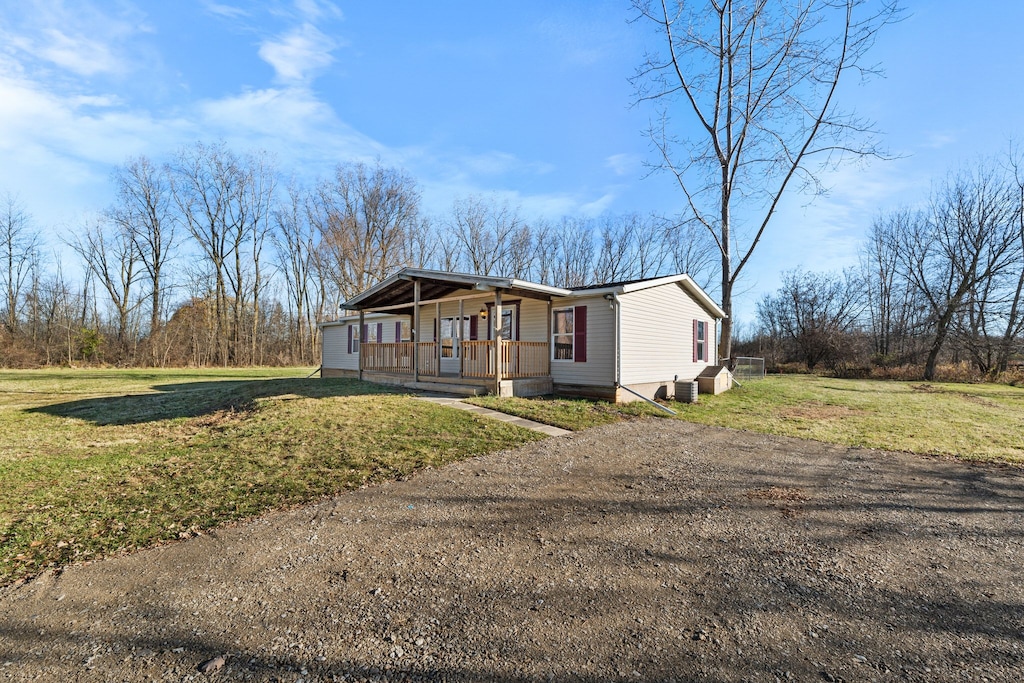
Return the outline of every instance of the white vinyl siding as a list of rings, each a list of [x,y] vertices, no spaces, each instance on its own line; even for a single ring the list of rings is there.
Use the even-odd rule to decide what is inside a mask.
[[[322,328],[322,367],[329,369],[345,369],[358,370],[358,354],[347,354],[348,342],[348,325],[330,325]]]
[[[621,383],[625,385],[655,382],[671,382],[676,375],[681,380],[692,380],[711,362],[705,361],[694,363],[694,320],[704,321],[707,329],[707,357],[714,358],[714,318],[692,299],[678,284],[672,283],[620,295],[621,307]]]
[[[359,370],[359,354],[356,347],[352,353],[348,353],[349,325],[358,330],[359,320],[357,316],[348,316],[337,324],[325,325],[322,330],[323,359],[322,364],[324,368],[333,369]],[[395,325],[397,321],[408,320],[407,316],[380,314],[365,315],[365,324],[369,329],[369,337],[372,342],[378,324],[382,325],[380,342],[390,343],[395,341]]]
[[[598,386],[610,387],[614,385],[614,331],[615,317],[608,301],[601,296],[573,298],[556,298],[553,303],[553,308],[562,308],[570,306],[587,306],[587,362],[553,361],[551,365],[552,379],[555,384]]]

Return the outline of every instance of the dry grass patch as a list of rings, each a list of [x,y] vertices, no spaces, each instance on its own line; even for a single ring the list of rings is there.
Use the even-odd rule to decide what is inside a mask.
[[[201,373],[159,373],[147,388],[113,370],[94,380],[94,389],[118,387],[117,396],[98,395],[71,370],[68,383],[84,389],[67,397],[52,391],[38,392],[38,401],[29,409],[4,403],[4,395],[25,394],[6,390],[23,378],[25,383],[42,382],[38,376],[0,374],[0,437],[0,584],[56,567],[193,535],[216,525],[327,496],[374,481],[407,476],[418,469],[525,443],[540,436],[519,428],[411,398],[374,385],[339,379],[264,378],[246,381],[238,374],[211,379]],[[121,393],[126,381],[133,385],[129,397]],[[45,382],[59,382],[50,371]]]

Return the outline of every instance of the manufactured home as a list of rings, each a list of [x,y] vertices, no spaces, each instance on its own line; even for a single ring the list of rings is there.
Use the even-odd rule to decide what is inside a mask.
[[[559,395],[588,397],[620,402],[673,396],[675,381],[694,381],[707,366],[717,365],[717,326],[725,313],[687,274],[569,289],[559,288],[515,279],[407,268],[343,303],[344,310],[358,312],[321,325],[323,345],[322,377],[358,377],[367,381],[466,394],[492,393],[503,396]]]

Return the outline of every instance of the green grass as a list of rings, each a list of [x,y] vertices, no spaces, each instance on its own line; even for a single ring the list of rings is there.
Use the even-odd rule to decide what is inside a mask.
[[[746,384],[718,396],[701,395],[698,404],[667,403],[681,419],[698,423],[808,439],[845,445],[943,455],[972,460],[1024,463],[1024,388],[990,384],[960,384],[831,379],[804,375],[784,375]],[[666,416],[652,408],[630,404],[626,407],[576,400],[497,399],[488,397],[473,402],[572,430],[624,419],[639,413]]]
[[[480,396],[465,400],[470,403],[568,430],[575,431],[620,421],[631,417],[644,416],[667,416],[667,414],[643,402],[616,405],[606,402],[546,397],[532,398],[498,398],[494,396]]]
[[[276,369],[193,371],[0,371],[0,585],[45,569],[185,537],[220,524],[323,497],[373,481],[404,476],[416,470],[520,444],[540,437],[532,432],[425,402],[374,385],[341,379],[304,379],[309,369]]]

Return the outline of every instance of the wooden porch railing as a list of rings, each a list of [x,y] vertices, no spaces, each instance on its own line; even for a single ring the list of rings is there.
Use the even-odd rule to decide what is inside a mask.
[[[414,351],[418,346],[419,360],[419,373],[425,375],[435,375],[437,366],[436,359],[436,347],[434,342],[422,342],[418,344],[411,342],[401,342],[397,343],[363,343],[360,348],[360,368],[366,371],[399,374],[412,374],[413,370],[412,358]]]
[[[545,342],[501,341],[502,377],[510,379],[543,376],[550,374],[550,366],[548,353],[549,345]],[[463,341],[461,345],[462,349],[462,376],[478,378],[493,377],[495,373],[494,358],[494,341]]]
[[[412,353],[418,353],[420,375],[430,376],[438,374],[437,359],[437,344],[433,342],[401,342],[397,343],[365,343],[360,346],[360,368],[366,371],[399,374],[413,374]],[[502,377],[509,379],[547,376],[550,372],[549,345],[545,342],[503,341],[501,350],[502,366]],[[462,341],[461,346],[461,358],[462,376],[469,378],[485,378],[494,377],[494,341]]]
[[[412,373],[412,357],[414,342],[401,342],[399,343],[365,343],[360,346],[360,367],[364,370],[393,373]]]
[[[437,363],[436,342],[416,342],[419,361],[418,369],[420,375],[439,375],[439,369]]]

